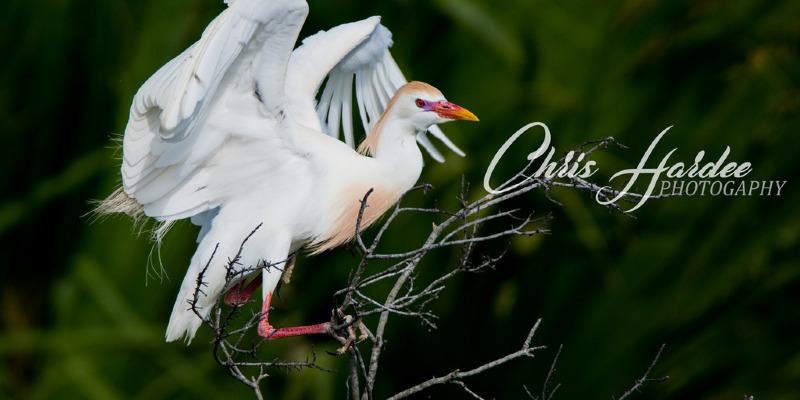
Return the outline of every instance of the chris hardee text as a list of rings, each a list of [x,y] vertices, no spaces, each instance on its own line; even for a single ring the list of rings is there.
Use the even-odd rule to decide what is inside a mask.
[[[595,196],[596,201],[603,205],[615,203],[630,193],[634,186],[641,187],[647,185],[638,202],[625,212],[631,212],[636,210],[653,197],[680,196],[779,196],[787,181],[767,180],[751,180],[745,179],[753,170],[751,163],[728,161],[731,150],[729,146],[717,157],[707,155],[705,151],[699,151],[692,162],[674,161],[673,156],[678,149],[674,148],[661,159],[656,166],[651,166],[657,161],[651,160],[651,156],[662,138],[673,126],[669,126],[659,133],[642,156],[636,168],[622,170],[612,175],[608,182]],[[490,183],[493,171],[508,149],[521,135],[535,127],[541,127],[544,133],[541,146],[527,155],[527,160],[534,161],[541,159],[540,167],[527,178],[534,179],[577,178],[586,179],[598,172],[599,167],[595,161],[586,159],[586,154],[570,151],[562,160],[554,161],[555,148],[550,145],[551,137],[549,128],[543,123],[535,122],[522,127],[505,142],[493,157],[484,177],[484,187],[490,193],[499,194],[513,190],[528,180],[502,188],[493,188]],[[622,182],[623,188],[612,198],[606,199],[603,193],[617,182]]]

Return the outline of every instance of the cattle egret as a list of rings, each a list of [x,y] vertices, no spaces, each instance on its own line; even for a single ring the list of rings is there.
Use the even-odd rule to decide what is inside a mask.
[[[309,8],[303,0],[227,0],[228,8],[209,24],[200,40],[152,75],[135,94],[123,140],[122,187],[99,206],[98,212],[124,212],[133,216],[146,215],[164,223],[164,227],[177,220],[188,218],[200,228],[198,244],[181,287],[165,335],[168,342],[184,337],[190,342],[202,321],[191,309],[200,273],[205,284],[197,294],[195,309],[205,319],[224,292],[229,304],[245,299],[262,285],[263,315],[258,331],[261,336],[271,338],[317,333],[331,333],[330,323],[303,327],[274,329],[267,321],[270,300],[284,270],[290,267],[301,248],[317,254],[353,239],[362,197],[372,189],[361,224],[363,228],[374,222],[416,183],[424,163],[418,142],[437,160],[443,159],[426,136],[426,130],[463,156],[435,125],[453,120],[479,120],[470,112],[445,100],[441,92],[426,83],[407,82],[389,53],[391,34],[375,17],[323,31],[305,39],[299,48],[292,50]],[[243,288],[244,276],[238,276],[236,282],[226,282],[226,266],[239,253],[240,266],[263,267],[260,278]],[[354,89],[361,121],[369,134],[356,152],[354,146],[352,114]],[[327,76],[327,83],[317,103],[316,93]],[[338,140],[341,128],[345,141]]]

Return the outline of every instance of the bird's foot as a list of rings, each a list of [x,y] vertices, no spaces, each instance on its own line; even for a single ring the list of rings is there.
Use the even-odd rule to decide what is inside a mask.
[[[284,328],[274,328],[268,321],[269,301],[271,296],[269,296],[262,306],[262,311],[263,315],[259,323],[257,331],[260,336],[268,340],[271,340],[294,336],[298,336],[316,334],[326,335],[334,338],[340,342],[343,346],[334,353],[340,355],[348,351],[351,346],[355,343],[359,343],[369,337],[368,331],[360,319],[357,320],[352,316],[344,314],[341,310],[334,310],[331,321],[314,325]],[[358,335],[355,334],[358,329]]]
[[[343,327],[338,331],[343,333],[346,335],[341,335],[332,327],[331,336],[338,340],[343,346],[336,351],[337,355],[345,354],[354,343],[360,343],[369,337],[366,327],[360,319],[356,320],[353,316],[347,315],[339,309],[336,309],[333,314],[331,323],[338,323],[338,326]],[[356,328],[359,332],[360,335],[356,336]]]

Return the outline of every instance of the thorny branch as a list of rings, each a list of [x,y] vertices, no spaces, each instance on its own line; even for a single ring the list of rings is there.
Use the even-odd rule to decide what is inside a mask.
[[[347,286],[333,294],[340,304],[333,313],[332,324],[335,330],[353,329],[357,323],[368,340],[364,349],[347,341],[343,350],[349,358],[348,396],[353,400],[372,400],[382,353],[386,345],[386,329],[391,316],[411,317],[432,328],[436,328],[436,316],[429,306],[445,288],[447,281],[463,272],[478,272],[494,267],[503,256],[481,256],[477,263],[473,256],[476,245],[484,242],[523,235],[547,234],[549,216],[539,217],[516,210],[501,210],[505,203],[536,189],[542,189],[548,199],[557,204],[549,194],[552,187],[563,187],[588,191],[599,198],[607,200],[620,195],[620,191],[600,187],[579,178],[562,177],[536,178],[532,161],[521,170],[498,187],[499,194],[488,194],[474,201],[468,201],[468,184],[463,180],[458,210],[450,211],[436,207],[407,207],[403,205],[403,197],[412,192],[421,191],[425,194],[432,186],[424,184],[413,188],[405,193],[368,244],[362,236],[361,223],[372,189],[363,196],[355,230],[355,244],[362,254],[361,260],[351,271]],[[311,358],[299,362],[263,361],[257,351],[266,339],[255,339],[253,334],[261,318],[262,313],[253,313],[242,326],[235,324],[242,314],[243,304],[234,304],[231,308],[220,304],[205,322],[214,331],[213,350],[215,359],[230,374],[253,389],[257,398],[262,399],[260,382],[268,376],[267,369],[298,370],[309,368],[326,370],[319,366],[313,348]],[[467,371],[456,370],[442,376],[430,379],[396,394],[390,399],[401,399],[434,386],[446,383],[457,385],[474,398],[482,398],[467,386],[464,379],[483,373],[492,368],[523,357],[530,357],[545,346],[531,347],[531,341],[541,321],[537,319],[525,340],[521,349]],[[378,249],[386,232],[398,217],[407,213],[421,213],[441,217],[445,220],[433,225],[427,237],[421,238],[411,249],[397,252],[383,252]],[[446,272],[426,283],[417,281],[417,272],[421,261],[428,253],[443,248],[458,248],[458,258]],[[263,269],[280,268],[287,260],[275,263],[264,261],[255,266],[241,266],[239,257],[247,240],[259,229],[260,225],[242,242],[238,254],[227,262],[226,287],[231,287]],[[585,143],[575,150],[589,154],[612,145],[625,147],[610,137]],[[198,316],[202,315],[195,305],[205,286],[204,277],[210,261],[199,275],[194,300],[189,304]],[[366,288],[385,281],[391,282],[391,289],[380,298],[365,292]],[[551,399],[560,385],[551,388],[556,356],[542,392],[542,399]],[[639,193],[627,193],[619,200],[633,203],[643,197]],[[393,264],[381,269],[369,268],[374,260],[389,260]],[[657,381],[648,378],[649,370],[621,400],[646,382]],[[370,330],[362,323],[365,317],[378,316]],[[480,229],[488,222],[505,228],[486,231]],[[608,208],[622,213],[618,203],[609,203]],[[355,318],[338,319],[345,312],[355,313]],[[558,161],[569,168],[571,164],[563,157]]]

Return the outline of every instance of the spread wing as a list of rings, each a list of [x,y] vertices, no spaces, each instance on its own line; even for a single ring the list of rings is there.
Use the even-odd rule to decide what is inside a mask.
[[[229,7],[209,24],[199,41],[164,66],[145,82],[134,98],[123,141],[122,178],[125,195],[143,207],[145,214],[160,220],[170,221],[194,216],[193,222],[201,223],[231,195],[232,185],[246,188],[254,177],[262,177],[294,154],[295,139],[291,137],[290,120],[338,138],[342,130],[346,144],[355,147],[353,128],[353,88],[362,124],[368,133],[395,92],[406,80],[388,51],[392,43],[389,31],[374,17],[321,32],[307,38],[299,48],[292,50],[308,11],[304,0],[228,0]],[[250,139],[258,136],[270,153],[268,157],[248,146],[235,147],[230,139],[235,136]],[[436,160],[443,161],[442,157],[424,133],[416,138]],[[464,155],[436,126],[428,131],[458,154]],[[116,204],[109,200],[109,211],[129,210]],[[327,77],[319,102],[315,103],[317,92]]]
[[[397,89],[407,82],[388,49],[392,45],[391,32],[380,24],[380,17],[372,17],[361,21],[342,25],[306,38],[301,46],[292,53],[287,76],[287,100],[293,116],[303,123],[337,138],[343,133],[344,141],[351,147],[355,146],[353,123],[353,92],[355,84],[356,101],[361,122],[367,134],[378,119]],[[418,142],[438,161],[444,161],[443,157],[430,141],[425,132],[417,136]],[[437,126],[432,126],[428,131],[459,155],[465,155],[442,132]],[[327,82],[316,106],[314,100],[318,90],[327,76]]]
[[[182,219],[216,207],[221,203],[220,188],[215,188],[207,163],[217,153],[232,131],[215,124],[215,109],[222,107],[226,96],[235,90],[269,94],[259,96],[261,110],[269,119],[281,115],[285,105],[285,71],[291,52],[308,11],[307,4],[301,0],[262,1],[256,0],[228,0],[229,7],[210,23],[199,41],[165,65],[144,83],[134,98],[123,141],[123,192],[143,206],[147,215],[163,220]]]

